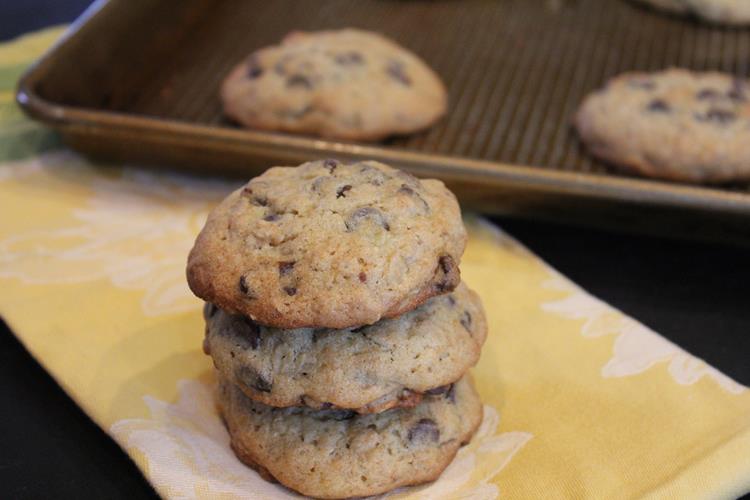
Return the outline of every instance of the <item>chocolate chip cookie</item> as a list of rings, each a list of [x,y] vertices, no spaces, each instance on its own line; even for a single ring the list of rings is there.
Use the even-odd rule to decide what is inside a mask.
[[[218,404],[230,434],[232,448],[241,460],[261,473],[266,479],[275,480],[303,494],[318,498],[343,498],[373,495],[402,486],[419,484],[436,479],[450,462],[461,445],[467,443],[481,422],[482,406],[468,376],[457,382],[452,392],[427,397],[415,408],[390,410],[377,414],[361,415],[345,410],[314,410],[302,407],[276,408],[257,403],[246,397],[242,391],[223,380],[220,385]]]
[[[717,72],[700,73],[679,69],[671,69],[657,73],[628,73],[611,80],[604,89],[587,97],[575,117],[575,125],[584,143],[593,154],[633,172],[664,179],[691,182],[723,182],[750,179],[750,81]]]
[[[746,0],[638,0],[639,2],[673,13],[694,15],[700,19],[713,23],[731,25],[739,25],[750,24],[750,3]]]
[[[349,164],[326,160],[310,162],[297,167],[274,167],[231,194],[212,211],[189,256],[187,274],[189,285],[197,296],[232,314],[242,314],[262,324],[284,329],[311,327],[341,329],[369,324],[410,311],[431,297],[449,292],[460,282],[458,265],[466,243],[466,233],[455,196],[438,180],[422,180],[378,162],[368,161]]]
[[[413,406],[421,400],[423,393],[433,394],[450,390],[450,384],[456,381],[477,361],[487,333],[487,326],[479,297],[461,283],[452,293],[430,299],[420,307],[397,318],[381,321],[371,326],[340,330],[320,329],[279,330],[262,326],[243,316],[227,314],[211,304],[205,305],[204,314],[207,325],[204,345],[222,376],[238,386],[251,398],[267,405],[281,407],[303,405],[321,409],[330,407],[350,409],[363,413],[379,412],[397,406]]]
[[[253,53],[233,69],[220,88],[225,114],[246,127],[318,135],[331,138],[357,140],[377,140],[390,135],[411,133],[429,126],[445,113],[447,100],[446,91],[439,77],[417,56],[382,35],[355,29],[345,29],[337,31],[293,32],[286,36],[279,45],[261,49]]]

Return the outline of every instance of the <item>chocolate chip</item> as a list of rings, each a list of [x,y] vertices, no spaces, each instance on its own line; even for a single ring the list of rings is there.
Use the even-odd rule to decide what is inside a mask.
[[[390,176],[371,166],[366,164],[361,164],[359,172],[367,177],[368,183],[376,186],[380,186],[387,180],[391,178]]]
[[[399,188],[398,193],[402,193],[406,194],[411,195],[415,194],[414,190],[410,187],[405,184],[401,184],[403,185]]]
[[[252,65],[248,67],[248,69],[246,75],[248,79],[255,79],[259,77],[263,74],[264,69],[258,66],[252,66]]]
[[[409,441],[428,441],[437,442],[439,441],[440,433],[438,426],[434,420],[427,418],[422,418],[413,426],[409,429],[407,437]]]
[[[278,264],[279,274],[280,276],[284,276],[290,273],[293,269],[296,262],[297,261],[279,261]]]
[[[744,80],[740,78],[733,79],[732,87],[727,94],[730,99],[741,102],[745,102],[747,99],[746,84]]]
[[[456,285],[454,277],[456,276],[452,276],[452,272],[455,266],[454,261],[451,256],[445,255],[439,258],[436,273],[436,279],[435,288],[437,292],[442,292],[451,291]],[[443,273],[442,277],[438,278],[439,273]]]
[[[455,384],[451,384],[451,385],[445,396],[451,403],[455,404],[456,401],[455,396]]]
[[[347,196],[346,195],[345,193],[352,189],[352,185],[345,185],[340,187],[339,187],[336,192],[336,197],[337,199],[343,197]]]
[[[251,187],[247,186],[245,186],[242,191],[242,194],[243,196],[252,195],[253,191]]]
[[[272,382],[268,380],[254,370],[246,366],[241,366],[235,373],[236,376],[239,382],[247,387],[254,389],[261,392],[270,392],[272,388]]]
[[[293,287],[283,287],[284,292],[285,292],[290,296],[294,296],[297,292],[297,288]]]
[[[256,380],[255,384],[251,386],[261,392],[270,392],[272,388],[272,383],[263,377],[259,375]]]
[[[356,413],[350,410],[331,410],[326,414],[332,419],[338,421],[342,421],[351,419],[355,417]]]
[[[263,74],[264,70],[260,65],[259,62],[255,56],[251,56],[248,61],[247,66],[246,77],[249,79],[255,79],[259,77]]]
[[[452,270],[454,266],[454,262],[451,256],[445,255],[440,257],[438,262],[440,267],[443,272],[447,274]]]
[[[464,311],[460,319],[460,322],[463,327],[470,333],[471,333],[472,320],[472,316],[471,315],[468,311]]]
[[[306,89],[312,89],[313,85],[309,78],[303,75],[297,74],[287,77],[286,85],[288,87]]]
[[[207,302],[204,306],[204,318],[207,319],[212,318],[216,313],[218,309],[214,304],[210,303]]]
[[[455,306],[456,304],[456,299],[452,296],[454,295],[447,295],[447,299],[449,303],[451,306]]]
[[[358,65],[364,63],[364,58],[359,52],[353,51],[341,53],[335,55],[334,59],[337,64],[344,65]]]
[[[351,232],[357,229],[357,228],[362,221],[369,219],[377,223],[387,231],[390,231],[390,226],[383,213],[379,210],[373,207],[360,207],[350,213],[345,222],[347,232]]]
[[[740,102],[743,102],[747,99],[744,95],[733,89],[728,92],[727,95],[732,100]]]
[[[720,97],[720,92],[714,89],[707,88],[700,90],[696,95],[697,100],[712,100]]]
[[[311,189],[315,192],[319,192],[322,185],[325,182],[326,178],[324,177],[317,177],[313,182],[311,185]]]
[[[386,71],[389,76],[401,84],[407,86],[411,86],[411,81],[405,71],[404,65],[400,61],[390,60],[386,68]]]
[[[414,197],[419,200],[422,204],[426,212],[430,212],[430,207],[426,200],[410,186],[406,184],[402,184],[397,192],[408,195]]]
[[[324,162],[323,166],[332,174],[339,164],[337,160],[331,159],[326,159]]]
[[[263,218],[264,221],[271,222],[277,221],[282,217],[278,214],[274,213],[266,215]]]
[[[240,277],[239,282],[239,290],[250,298],[254,298],[254,293],[251,289],[247,281],[245,276],[244,275]]]
[[[247,317],[243,317],[243,327],[242,332],[244,336],[249,342],[250,347],[255,350],[259,347],[260,343],[260,327],[253,321]]]
[[[420,181],[413,175],[407,172],[403,171],[396,171],[395,176],[403,181],[407,186],[416,187],[420,186]]]
[[[360,282],[365,283],[367,280],[367,276],[365,272],[360,272],[358,276]]]
[[[251,203],[256,206],[260,206],[265,207],[268,205],[268,200],[264,197],[257,196],[252,198]]]
[[[667,102],[661,99],[654,99],[648,104],[647,109],[652,112],[661,112],[665,113],[670,112],[671,108]]]
[[[316,343],[325,332],[329,330],[325,329],[316,329],[313,331],[312,338],[312,343]]]
[[[425,391],[424,393],[425,395],[434,396],[443,394],[449,391],[452,386],[452,384],[449,384],[441,386]]]
[[[717,108],[711,108],[705,113],[696,115],[696,118],[700,121],[705,121],[714,122],[720,124],[726,124],[736,120],[737,116],[733,111],[725,110]]]

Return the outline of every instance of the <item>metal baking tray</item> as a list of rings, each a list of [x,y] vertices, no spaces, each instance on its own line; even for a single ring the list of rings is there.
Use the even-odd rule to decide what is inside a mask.
[[[584,95],[603,84],[610,77],[626,70],[656,70],[674,65],[698,70],[715,69],[747,76],[750,64],[750,31],[704,25],[692,20],[664,15],[625,0],[243,0],[99,0],[72,26],[67,35],[27,72],[20,81],[17,98],[28,114],[57,128],[70,146],[95,157],[214,171],[232,171],[248,177],[273,164],[294,164],[314,158],[379,159],[421,175],[442,178],[457,193],[464,207],[489,212],[558,219],[656,232],[750,240],[750,185],[713,187],[693,186],[629,177],[589,157],[570,128],[570,118]],[[448,115],[428,131],[375,144],[347,143],[286,134],[239,129],[222,116],[217,87],[230,68],[254,49],[277,42],[288,31],[338,28],[353,26],[383,32],[423,57],[447,82],[450,101]]]

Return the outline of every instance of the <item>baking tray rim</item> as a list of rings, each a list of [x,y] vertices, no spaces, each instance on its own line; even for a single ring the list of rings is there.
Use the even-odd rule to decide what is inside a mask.
[[[34,86],[43,76],[43,68],[55,58],[63,47],[79,36],[86,25],[106,8],[115,3],[108,0],[97,0],[70,25],[62,37],[22,74],[17,86],[16,101],[30,117],[60,130],[64,136],[67,129],[89,132],[104,127],[110,132],[121,137],[136,133],[150,133],[162,142],[181,143],[194,147],[196,139],[207,140],[211,147],[219,146],[280,156],[293,152],[317,158],[331,156],[378,160],[408,167],[420,174],[524,188],[530,190],[638,204],[750,215],[750,194],[723,190],[707,186],[672,183],[656,180],[557,170],[456,156],[425,153],[402,149],[346,142],[274,132],[220,127],[70,105],[47,100],[34,91]]]

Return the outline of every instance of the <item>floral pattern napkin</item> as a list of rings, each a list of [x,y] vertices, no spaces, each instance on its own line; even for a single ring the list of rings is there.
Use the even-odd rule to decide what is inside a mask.
[[[62,33],[55,27],[0,46],[0,231],[0,313],[24,345],[92,419],[117,441],[162,496],[173,498],[288,498],[297,496],[278,485],[267,483],[233,456],[212,399],[214,379],[210,360],[200,352],[203,328],[199,301],[190,294],[184,279],[185,258],[210,208],[239,182],[147,170],[133,165],[99,166],[62,147],[56,135],[23,117],[13,101],[15,82],[22,70]],[[499,229],[481,219],[468,216],[470,239],[462,264],[462,278],[483,297],[491,332],[474,376],[485,404],[485,418],[477,435],[436,482],[422,487],[400,489],[385,497],[417,499],[566,498],[732,498],[750,490],[750,394],[745,387],[573,284]]]

